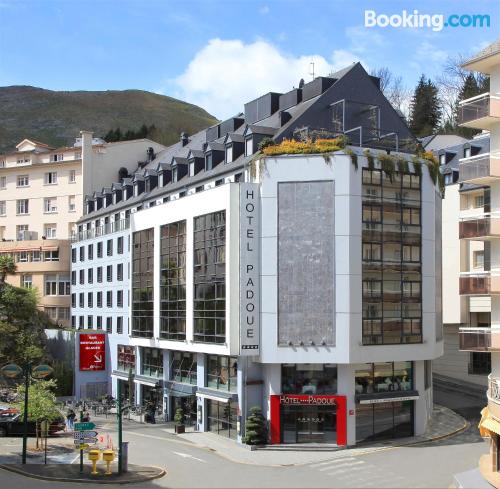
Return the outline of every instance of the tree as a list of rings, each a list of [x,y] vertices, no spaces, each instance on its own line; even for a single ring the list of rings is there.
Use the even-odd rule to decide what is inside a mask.
[[[438,129],[441,118],[441,108],[438,96],[438,90],[435,84],[429,79],[426,80],[424,75],[422,75],[415,89],[410,106],[410,128],[416,136],[424,136],[435,133]]]
[[[260,408],[256,406],[250,409],[250,414],[247,418],[245,426],[245,435],[243,440],[245,444],[252,445],[262,445],[267,443],[267,434],[266,421],[264,417]]]
[[[174,422],[178,425],[183,425],[184,423],[184,413],[183,409],[179,407],[176,411],[174,417]]]
[[[386,67],[382,67],[377,69],[372,70],[370,74],[380,79],[380,89],[384,95],[395,109],[401,112],[406,118],[408,115],[408,109],[410,98],[410,93],[406,86],[404,85],[402,76],[396,76]]]
[[[11,275],[15,273],[17,268],[14,260],[12,256],[8,255],[0,255],[0,289],[4,287],[7,275]]]
[[[57,386],[54,380],[43,381],[45,380],[34,381],[29,387],[28,392],[29,403],[28,401],[28,421],[36,423],[36,447],[39,448],[40,430],[40,423],[45,420],[51,422],[59,418],[61,414],[57,406],[55,394],[51,391]],[[25,385],[20,385],[17,390],[19,399],[24,399]],[[21,419],[24,419],[24,401],[19,403],[18,407],[21,412]]]

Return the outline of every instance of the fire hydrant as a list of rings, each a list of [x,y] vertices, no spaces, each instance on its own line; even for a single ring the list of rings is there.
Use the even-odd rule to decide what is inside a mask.
[[[88,458],[92,463],[92,469],[91,474],[93,475],[97,475],[98,473],[96,469],[96,464],[100,457],[100,451],[95,449],[94,450],[90,450],[88,453]]]
[[[106,463],[107,464],[107,468],[105,474],[106,475],[111,475],[112,473],[110,470],[110,463],[114,461],[115,455],[113,450],[104,450],[103,453],[103,459]]]

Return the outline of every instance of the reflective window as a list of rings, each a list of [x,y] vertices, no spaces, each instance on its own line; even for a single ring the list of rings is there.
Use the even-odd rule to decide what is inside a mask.
[[[211,388],[229,391],[236,392],[237,388],[237,357],[233,357],[213,355],[207,355],[207,362],[208,368],[207,373],[207,386]]]
[[[337,394],[337,365],[321,364],[283,364],[281,372],[282,393],[287,394]]]

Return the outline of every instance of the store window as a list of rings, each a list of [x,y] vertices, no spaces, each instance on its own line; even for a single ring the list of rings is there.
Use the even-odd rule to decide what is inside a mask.
[[[361,368],[356,369],[355,376],[355,390],[356,394],[369,394],[393,391],[409,391],[413,390],[413,366],[412,362],[385,362],[383,363],[369,363]]]
[[[470,355],[468,369],[468,373],[472,375],[488,375],[491,371],[491,354],[483,352],[471,352]]]
[[[177,382],[192,384],[197,385],[197,353],[188,352],[172,351],[172,364],[171,379]]]
[[[163,377],[163,353],[161,349],[153,348],[142,348],[141,353],[141,374],[152,377]]]
[[[237,410],[238,408],[237,403],[225,402],[220,402],[212,400],[207,400],[207,405],[208,415],[207,419],[208,423],[208,431],[213,432],[219,435],[236,440],[237,436]]]
[[[135,373],[135,365],[136,361],[135,346],[117,345],[117,366],[118,370],[127,372],[132,371],[132,373]]]
[[[309,394],[313,395],[320,394],[337,394],[337,369],[336,365],[324,364],[283,364],[281,372],[282,394]]]
[[[207,380],[207,386],[210,388],[234,392],[237,392],[237,357],[233,357],[213,355],[208,355],[207,358],[208,367]]]

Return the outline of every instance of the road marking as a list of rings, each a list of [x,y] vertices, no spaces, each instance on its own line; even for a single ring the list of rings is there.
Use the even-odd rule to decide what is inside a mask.
[[[337,457],[339,458],[335,458],[320,462],[312,464],[310,464],[310,467],[318,467],[324,465],[333,463],[339,461],[343,461],[341,462],[347,461],[349,460],[354,461],[357,459],[353,457]]]
[[[188,458],[196,460],[203,463],[207,463],[207,462],[199,458],[195,457],[192,455],[184,453],[178,452],[173,451],[173,453],[184,458]]]
[[[70,463],[71,464],[75,463],[78,459],[79,459],[80,455],[79,453]]]
[[[332,466],[322,467],[317,470],[322,471],[335,470],[342,467],[351,467],[356,465],[365,464],[365,462],[361,461],[358,461],[354,462],[340,463]]]

